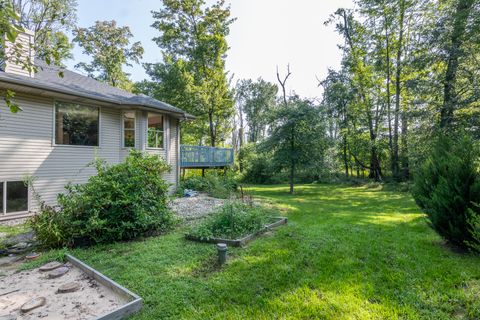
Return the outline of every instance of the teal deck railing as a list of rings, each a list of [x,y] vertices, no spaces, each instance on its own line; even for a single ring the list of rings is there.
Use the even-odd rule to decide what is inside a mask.
[[[234,152],[232,148],[219,148],[203,146],[196,146],[180,145],[180,166],[183,168],[203,168],[226,167],[234,164]]]

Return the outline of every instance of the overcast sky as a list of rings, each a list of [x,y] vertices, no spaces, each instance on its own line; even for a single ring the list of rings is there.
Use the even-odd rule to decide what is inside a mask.
[[[340,52],[336,45],[342,40],[334,31],[333,26],[324,26],[324,22],[338,7],[352,7],[352,0],[230,0],[232,15],[237,18],[232,27],[228,41],[230,48],[227,59],[227,70],[234,75],[234,79],[249,78],[255,79],[261,77],[269,81],[276,82],[276,65],[284,73],[289,62],[292,74],[289,83],[289,90],[310,98],[317,97],[321,94],[316,77],[323,78],[329,67],[338,68],[341,58]],[[119,25],[129,25],[134,36],[134,41],[141,41],[145,51],[143,62],[159,62],[161,58],[160,49],[150,40],[159,34],[150,26],[153,22],[151,10],[158,10],[161,4],[160,0],[78,0],[78,25],[83,28],[93,25],[96,20],[116,20]],[[132,80],[137,81],[148,78],[140,64],[126,70],[131,74]],[[89,61],[77,46],[74,50],[74,60],[66,63],[71,70],[75,64],[81,61]]]

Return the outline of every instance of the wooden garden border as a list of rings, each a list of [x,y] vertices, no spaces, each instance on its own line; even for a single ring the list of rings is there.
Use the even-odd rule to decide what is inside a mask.
[[[96,318],[96,320],[118,320],[123,319],[132,314],[137,312],[141,309],[143,300],[142,298],[122,286],[84,263],[73,256],[66,254],[66,260],[76,267],[95,280],[129,301],[128,303],[108,313],[103,315]]]
[[[275,217],[272,219],[277,219],[277,221],[267,225],[261,230],[253,234],[250,234],[242,238],[231,240],[233,239],[228,239],[214,238],[207,240],[202,239],[198,237],[191,235],[185,235],[186,239],[193,241],[199,242],[210,243],[224,243],[231,246],[236,247],[241,247],[243,246],[260,235],[271,229],[282,225],[287,224],[288,220],[286,217]]]

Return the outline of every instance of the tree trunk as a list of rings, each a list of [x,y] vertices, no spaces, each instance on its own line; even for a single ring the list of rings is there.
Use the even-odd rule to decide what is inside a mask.
[[[295,168],[295,139],[295,133],[294,135],[295,130],[295,126],[293,125],[292,124],[291,133],[291,158],[290,177],[290,194],[294,194],[294,186]]]
[[[401,158],[400,156],[401,162],[401,176],[403,180],[408,180],[410,176],[409,168],[408,145],[408,119],[406,110],[402,110],[402,119],[401,142],[401,151],[400,149]]]
[[[210,111],[208,115],[209,117],[209,130],[211,146],[214,147],[216,146],[216,137],[214,128],[213,117],[213,113],[211,112]]]
[[[344,134],[343,141],[343,158],[345,170],[345,175],[347,179],[349,176],[348,166],[347,149],[347,140],[345,135]]]
[[[444,100],[441,108],[440,121],[440,129],[448,129],[451,125],[453,121],[453,117],[456,101],[455,86],[458,67],[459,63],[459,59],[462,54],[461,49],[464,39],[463,40],[465,34],[467,22],[475,0],[459,0],[456,9],[450,46],[448,54],[447,66],[444,83]]]
[[[243,172],[243,158],[242,151],[244,135],[244,131],[243,114],[242,106],[240,104],[239,109],[240,126],[239,131],[239,171],[242,172]]]
[[[405,2],[405,0],[400,1],[399,34],[397,43],[396,62],[395,87],[395,100],[394,123],[393,150],[393,161],[392,168],[393,177],[398,180],[400,175],[399,164],[399,128],[400,112],[401,84],[402,62],[402,54],[404,31]]]
[[[385,26],[386,48],[386,68],[387,75],[386,92],[387,96],[386,98],[387,110],[388,132],[388,141],[390,154],[391,170],[393,175],[398,164],[394,156],[393,146],[392,129],[391,105],[391,91],[390,87],[391,83],[391,74],[390,51],[390,43],[389,38],[388,27],[386,21],[386,16],[385,19]]]

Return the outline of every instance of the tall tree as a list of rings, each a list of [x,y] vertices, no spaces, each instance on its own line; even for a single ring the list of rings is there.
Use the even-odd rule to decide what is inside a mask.
[[[58,65],[64,60],[72,57],[71,52],[72,46],[69,41],[66,33],[74,29],[76,23],[77,17],[76,13],[77,9],[77,0],[7,0],[10,1],[15,11],[19,15],[18,23],[21,27],[35,32],[35,47],[36,55],[50,64],[51,63]]]
[[[444,81],[443,102],[440,113],[440,128],[447,129],[452,125],[454,112],[457,104],[459,103],[456,90],[457,75],[460,61],[460,59],[465,55],[464,44],[468,40],[468,22],[474,8],[475,0],[457,0],[455,10],[451,18],[452,22],[452,29],[446,50],[446,64],[447,64]]]
[[[225,141],[231,125],[230,119],[234,114],[234,105],[233,94],[228,85],[227,73],[225,69],[225,60],[228,47],[226,38],[229,33],[230,26],[234,19],[230,18],[230,8],[225,5],[225,0],[220,0],[208,8],[203,0],[163,0],[163,7],[158,11],[152,11],[155,24],[151,25],[161,33],[154,40],[162,50],[163,62],[159,64],[147,64],[147,72],[159,86],[156,91],[159,99],[182,107],[187,111],[194,114],[199,118],[192,124],[186,126],[186,134],[191,136],[200,143],[205,142],[213,146]]]
[[[262,139],[265,136],[270,114],[274,109],[276,105],[276,97],[279,87],[260,78],[255,81],[244,79],[238,82],[236,88],[236,93],[237,101],[239,101],[241,110],[245,116],[248,128],[248,142],[255,143]]]
[[[94,26],[87,28],[78,28],[74,30],[74,37],[73,41],[79,44],[83,49],[83,53],[91,56],[93,60],[89,63],[81,62],[76,65],[76,68],[80,68],[87,72],[89,76],[101,81],[103,81],[113,86],[128,90],[132,90],[132,84],[129,80],[128,75],[123,69],[124,66],[132,66],[132,63],[139,63],[142,57],[144,50],[140,42],[135,42],[130,45],[130,40],[133,36],[128,26],[118,27],[116,21],[96,21]]]

